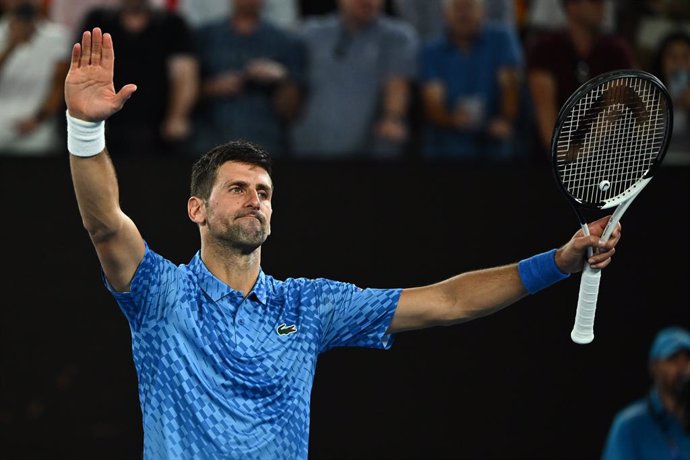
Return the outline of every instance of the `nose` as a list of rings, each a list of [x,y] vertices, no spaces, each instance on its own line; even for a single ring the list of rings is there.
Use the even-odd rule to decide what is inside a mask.
[[[247,195],[247,206],[255,209],[259,209],[260,208],[260,204],[261,202],[258,193],[258,191],[254,189],[250,189]]]

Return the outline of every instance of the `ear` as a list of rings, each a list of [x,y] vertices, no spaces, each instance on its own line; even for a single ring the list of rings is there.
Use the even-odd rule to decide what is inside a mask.
[[[195,196],[191,196],[188,200],[187,206],[188,208],[188,215],[190,219],[198,225],[202,225],[206,223],[206,210],[204,200],[200,198]]]

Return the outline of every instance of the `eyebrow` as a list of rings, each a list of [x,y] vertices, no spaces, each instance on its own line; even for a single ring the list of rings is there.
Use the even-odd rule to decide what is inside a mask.
[[[239,180],[229,180],[225,182],[224,181],[223,186],[226,187],[237,185],[244,187],[248,187],[250,185],[247,181]],[[272,192],[273,190],[273,186],[262,182],[256,185],[256,189],[259,190],[269,191]]]

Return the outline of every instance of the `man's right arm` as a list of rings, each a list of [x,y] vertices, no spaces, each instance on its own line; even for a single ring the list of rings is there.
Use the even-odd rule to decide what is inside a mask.
[[[92,240],[106,278],[117,291],[126,291],[135,272],[145,253],[144,241],[131,219],[122,212],[119,205],[119,192],[116,174],[111,160],[105,148],[99,148],[98,136],[91,135],[99,132],[97,127],[110,116],[120,110],[136,89],[135,85],[127,85],[116,93],[113,84],[114,49],[111,36],[96,28],[91,32],[84,32],[81,43],[73,46],[70,69],[65,82],[65,98],[68,114],[70,162],[71,174],[82,221]]]

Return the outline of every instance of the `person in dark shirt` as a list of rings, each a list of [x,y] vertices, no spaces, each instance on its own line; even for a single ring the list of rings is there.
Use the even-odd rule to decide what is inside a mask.
[[[115,85],[135,81],[139,88],[137,99],[123,111],[109,120],[109,150],[114,157],[133,156],[137,157],[182,154],[188,150],[188,140],[191,134],[190,115],[196,101],[198,89],[198,66],[192,32],[182,17],[170,11],[154,8],[148,0],[123,0],[118,8],[95,8],[88,13],[79,31],[90,30],[94,27],[101,27],[109,32],[119,44],[118,66],[114,75]]]
[[[604,0],[563,0],[567,23],[565,29],[538,35],[528,46],[527,58],[528,72],[528,83],[534,107],[537,135],[546,152],[549,149],[553,130],[559,110],[571,94],[581,85],[593,77],[611,70],[635,67],[632,49],[622,38],[602,31],[605,9]]]

